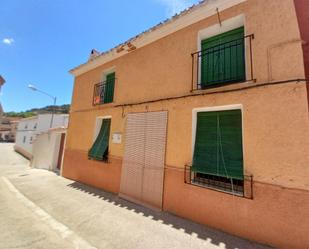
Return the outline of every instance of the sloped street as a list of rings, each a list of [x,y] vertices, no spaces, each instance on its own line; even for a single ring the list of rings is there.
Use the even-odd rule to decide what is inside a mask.
[[[0,248],[6,249],[15,248],[117,248],[221,248],[266,248],[266,247],[183,219],[167,213],[154,211],[123,200],[116,196],[61,177],[49,171],[28,168],[28,161],[14,152],[12,144],[0,144]]]

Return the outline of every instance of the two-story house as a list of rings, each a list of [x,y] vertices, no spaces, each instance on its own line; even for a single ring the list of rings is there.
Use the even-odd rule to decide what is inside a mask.
[[[103,53],[93,50],[88,61],[70,71],[75,77],[70,117],[64,159],[63,176],[115,193],[131,201],[159,209],[253,240],[284,248],[309,248],[309,179],[309,143],[308,84],[309,0],[211,0],[202,2],[116,47]]]

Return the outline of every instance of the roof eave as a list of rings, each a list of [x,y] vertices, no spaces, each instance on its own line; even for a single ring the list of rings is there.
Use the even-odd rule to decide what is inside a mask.
[[[120,52],[116,52],[118,48],[125,46],[129,43],[133,43],[136,47],[138,49],[164,37],[179,30],[191,25],[208,17],[216,14],[217,7],[221,11],[229,8],[244,2],[248,0],[215,0],[209,1],[205,0],[189,8],[167,20],[157,25],[138,35],[119,45],[84,63],[70,70],[69,73],[76,77],[97,67],[122,56],[130,52],[131,51],[124,50]]]

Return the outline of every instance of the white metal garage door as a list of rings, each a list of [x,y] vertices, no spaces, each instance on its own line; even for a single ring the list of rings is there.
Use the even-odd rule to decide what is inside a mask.
[[[120,190],[120,196],[134,201],[139,202],[160,208],[162,207],[163,183],[165,155],[166,139],[167,115],[166,110],[161,112],[153,112],[128,114],[126,131],[125,150],[124,158],[122,166],[122,172]]]

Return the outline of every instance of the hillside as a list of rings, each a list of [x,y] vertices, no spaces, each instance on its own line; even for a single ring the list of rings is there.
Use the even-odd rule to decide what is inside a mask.
[[[25,118],[37,115],[38,114],[51,113],[53,108],[53,106],[45,106],[47,107],[38,108],[34,108],[26,111],[20,112],[6,112],[5,111],[4,116],[9,117],[18,117]],[[65,114],[69,113],[70,105],[68,104],[64,105],[58,105],[54,107],[55,109],[55,113],[60,114]]]

